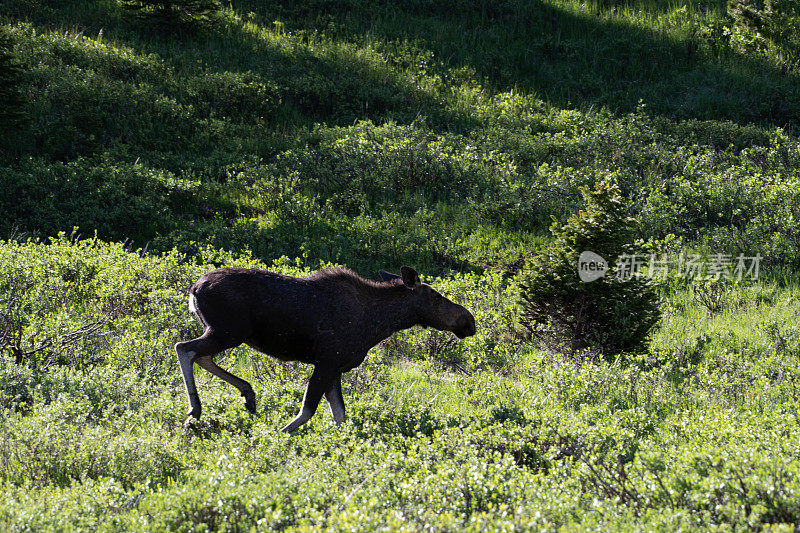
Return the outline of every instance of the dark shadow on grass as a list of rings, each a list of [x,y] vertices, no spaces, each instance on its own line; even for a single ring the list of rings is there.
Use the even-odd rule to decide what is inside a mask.
[[[558,107],[579,107],[606,106],[617,111],[633,111],[641,100],[651,112],[677,119],[712,119],[777,126],[796,125],[800,116],[800,86],[797,74],[786,74],[763,61],[727,52],[721,61],[704,54],[700,36],[677,41],[656,32],[598,17],[589,9],[577,15],[542,1],[470,2],[451,1],[431,2],[375,2],[368,9],[358,0],[307,2],[258,2],[254,0],[238,0],[234,5],[243,12],[253,11],[270,20],[279,19],[291,30],[320,31],[361,44],[377,40],[406,42],[433,52],[444,70],[463,67],[472,69],[478,82],[485,79],[494,89],[503,91],[518,88],[532,91]],[[626,4],[636,8],[649,5],[652,11],[667,10],[667,2],[607,1],[603,4]]]
[[[795,126],[800,118],[800,80],[795,73],[785,73],[762,61],[729,52],[721,61],[704,54],[699,36],[678,42],[654,31],[599,17],[590,8],[581,13],[569,12],[542,1],[520,2],[376,2],[366,7],[358,0],[307,2],[237,0],[232,6],[245,18],[250,11],[266,26],[279,19],[287,29],[320,32],[361,45],[371,43],[390,56],[396,43],[411,43],[411,47],[432,52],[437,63],[426,68],[445,76],[461,67],[473,72],[472,78],[500,91],[521,88],[533,92],[558,107],[586,109],[602,105],[619,112],[633,111],[641,101],[651,112],[677,119],[725,120],[774,126]],[[75,1],[62,5],[53,1],[36,2],[40,9],[25,12],[30,0],[10,0],[0,12],[7,16],[23,16],[39,25],[74,29],[93,36],[103,27],[105,35],[147,53],[155,53],[180,70],[250,72],[277,87],[282,103],[277,123],[290,127],[320,123],[347,125],[358,119],[409,123],[421,116],[428,117],[428,126],[438,130],[468,131],[477,126],[476,120],[447,106],[440,97],[417,87],[389,67],[354,54],[303,45],[302,36],[294,35],[299,44],[289,48],[248,33],[239,25],[229,25],[225,30],[191,37],[161,36],[128,23],[114,2]],[[607,0],[601,3],[657,12],[669,10],[667,1]]]
[[[317,46],[289,37],[279,42],[258,35],[252,27],[224,23],[221,28],[193,35],[175,36],[148,29],[128,20],[117,4],[109,1],[37,2],[38,10],[25,10],[30,0],[12,0],[0,9],[0,16],[29,21],[37,27],[67,31],[70,37],[103,35],[104,42],[115,42],[133,49],[137,55],[154,54],[158,59],[155,69],[137,63],[108,67],[108,60],[93,51],[69,50],[70,56],[53,61],[59,68],[75,66],[100,75],[84,79],[79,76],[39,80],[40,85],[52,85],[55,101],[39,99],[52,105],[42,112],[43,122],[38,132],[60,131],[55,143],[46,138],[33,139],[37,153],[64,160],[108,150],[114,142],[132,146],[141,160],[177,171],[189,163],[185,156],[214,159],[213,164],[226,164],[228,151],[241,152],[242,146],[262,157],[270,157],[285,146],[271,149],[259,140],[287,129],[310,128],[318,123],[346,126],[364,118],[379,123],[391,120],[406,124],[426,116],[428,126],[435,130],[467,131],[476,127],[476,118],[444,107],[436,96],[417,86],[374,57],[365,56],[352,47]],[[77,102],[58,101],[58,96],[66,99],[76,91],[81,95]],[[153,155],[158,152],[175,155],[171,163]],[[180,75],[182,84],[174,84],[175,72]]]
[[[280,45],[236,25],[232,25],[205,40],[198,42],[196,49],[207,57],[216,55],[214,69],[238,72],[253,71],[278,87],[286,109],[292,112],[282,118],[282,123],[308,125],[323,122],[329,125],[347,126],[359,120],[370,120],[379,124],[389,120],[408,125],[424,115],[431,129],[468,131],[477,126],[476,118],[446,108],[435,95],[399,75],[379,58],[359,53],[352,47],[310,45],[300,37],[287,36]],[[291,47],[281,46],[287,42],[293,43]]]
[[[674,0],[595,0],[595,4],[602,9],[629,9],[647,13],[660,14],[671,12],[685,4]],[[696,3],[695,6],[700,9],[706,10],[710,8],[725,9],[726,0],[710,0],[702,3]]]
[[[403,228],[362,230],[351,225],[344,224],[335,217],[312,218],[302,215],[298,217],[284,217],[266,226],[255,220],[239,220],[232,224],[214,222],[198,225],[190,223],[178,231],[184,236],[174,244],[182,251],[191,255],[199,251],[195,248],[198,243],[209,243],[218,249],[237,250],[248,250],[256,257],[267,263],[281,256],[302,257],[306,266],[316,268],[327,263],[345,264],[366,277],[375,278],[379,269],[391,269],[398,270],[401,265],[413,265],[422,272],[434,275],[445,274],[450,271],[481,273],[482,267],[461,258],[454,257],[438,249],[436,239],[413,240]]]
[[[170,216],[174,201],[172,192],[166,184],[162,174],[139,166],[123,165],[103,166],[102,162],[81,160],[67,164],[31,159],[23,162],[19,170],[0,169],[0,209],[5,214],[0,223],[0,235],[5,237],[14,233],[24,232],[36,237],[57,235],[61,230],[69,233],[78,226],[86,236],[96,231],[97,236],[106,240],[133,242],[137,246],[143,246],[154,237],[172,230],[175,222]]]

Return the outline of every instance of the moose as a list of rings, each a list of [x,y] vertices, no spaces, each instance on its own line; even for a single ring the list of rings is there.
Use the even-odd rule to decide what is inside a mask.
[[[297,416],[283,428],[283,432],[293,432],[313,416],[324,394],[337,425],[346,421],[340,376],[363,363],[369,349],[396,332],[417,325],[453,332],[460,339],[476,334],[475,318],[467,309],[447,299],[427,284],[421,282],[418,274],[412,267],[402,266],[400,275],[380,271],[382,282],[366,280],[346,268],[323,269],[307,277],[299,278],[261,270],[240,268],[222,268],[206,273],[189,290],[189,308],[203,327],[203,334],[192,340],[177,343],[175,347],[190,407],[185,425],[201,417],[201,405],[193,374],[193,363],[237,388],[242,395],[246,409],[252,413],[256,412],[255,394],[250,383],[219,367],[214,361],[214,355],[244,343],[257,350],[284,361],[299,361],[314,366]]]

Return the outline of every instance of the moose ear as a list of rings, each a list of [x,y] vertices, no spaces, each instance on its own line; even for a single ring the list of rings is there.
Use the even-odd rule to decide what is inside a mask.
[[[387,282],[390,281],[401,278],[401,276],[382,270],[381,271],[380,269],[379,274],[383,281]]]
[[[401,273],[404,284],[410,289],[414,289],[418,288],[421,284],[421,282],[417,272],[413,268],[406,266],[401,266]]]

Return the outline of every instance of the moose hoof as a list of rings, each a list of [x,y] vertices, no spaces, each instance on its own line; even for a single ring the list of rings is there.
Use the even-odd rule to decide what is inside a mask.
[[[187,413],[187,420],[194,418],[194,419],[199,420],[201,415],[201,410],[200,406],[196,406],[189,409]]]
[[[201,409],[199,405],[195,407],[190,409],[187,414],[187,417],[183,424],[184,429],[196,429],[196,424],[199,420],[201,413]]]
[[[192,416],[188,416],[186,420],[184,421],[183,425],[183,429],[189,431],[196,431],[197,429],[197,423],[199,422],[196,418]]]
[[[251,392],[251,393],[243,396],[245,408],[251,413],[254,414],[256,413],[256,407],[255,394]]]

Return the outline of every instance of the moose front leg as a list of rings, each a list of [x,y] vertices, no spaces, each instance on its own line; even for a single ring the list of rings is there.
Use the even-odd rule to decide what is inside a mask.
[[[334,370],[317,365],[314,369],[308,383],[303,399],[301,408],[298,414],[290,423],[283,427],[281,431],[288,433],[293,431],[308,421],[314,414],[323,395],[331,386],[332,380],[339,374]]]
[[[324,395],[329,405],[332,416],[337,425],[344,423],[346,418],[345,410],[342,392],[341,378],[341,374],[338,374],[333,380],[328,389]]]

